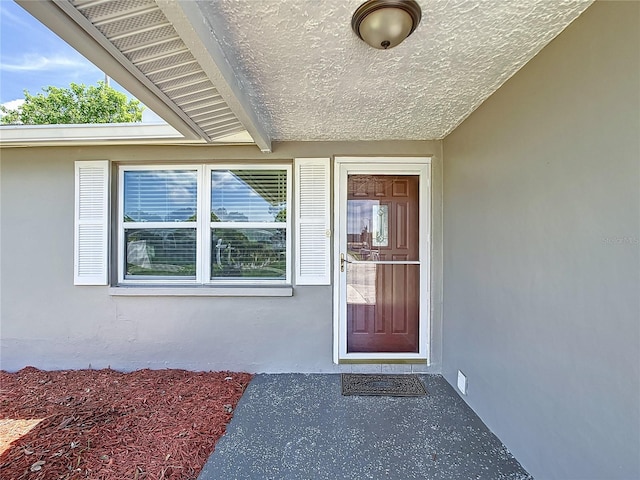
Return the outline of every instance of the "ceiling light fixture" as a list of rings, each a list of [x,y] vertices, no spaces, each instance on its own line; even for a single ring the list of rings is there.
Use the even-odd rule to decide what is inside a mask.
[[[388,49],[397,46],[415,30],[421,19],[421,8],[415,0],[366,0],[354,13],[351,21],[352,29],[364,42],[377,49]]]

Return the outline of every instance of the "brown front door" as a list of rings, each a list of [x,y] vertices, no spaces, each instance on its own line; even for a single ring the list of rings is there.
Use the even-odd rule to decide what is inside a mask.
[[[420,284],[419,241],[420,237],[419,218],[419,193],[420,177],[416,175],[370,175],[355,174],[347,176],[347,252],[343,263],[346,268],[346,289],[347,353],[370,352],[396,352],[419,353]]]

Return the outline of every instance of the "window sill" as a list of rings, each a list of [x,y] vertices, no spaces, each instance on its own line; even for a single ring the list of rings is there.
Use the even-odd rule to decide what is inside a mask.
[[[138,285],[132,286],[126,285],[109,287],[109,294],[112,296],[145,296],[156,297],[160,296],[213,297],[289,297],[293,296],[293,287],[289,285],[263,286],[240,285],[224,286],[172,286]]]

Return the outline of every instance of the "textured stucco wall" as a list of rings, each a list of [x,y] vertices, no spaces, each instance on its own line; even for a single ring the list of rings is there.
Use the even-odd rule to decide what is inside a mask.
[[[597,2],[444,140],[444,300],[443,373],[455,385],[457,368],[469,377],[468,402],[529,471],[538,479],[640,479],[640,87],[640,2]]]
[[[441,304],[441,142],[352,142],[348,143],[300,143],[274,144],[274,154],[264,155],[255,147],[115,147],[3,148],[0,192],[2,245],[0,324],[1,369],[15,370],[30,365],[45,369],[103,367],[127,370],[142,368],[183,368],[195,370],[226,369],[256,372],[329,372],[366,367],[336,366],[332,363],[332,286],[295,287],[294,296],[282,298],[212,297],[132,297],[110,296],[108,287],[73,286],[73,209],[75,160],[108,159],[117,162],[207,162],[290,160],[296,157],[326,157],[336,155],[432,155],[434,256],[432,264],[432,367],[421,366],[421,370],[440,372]],[[389,369],[402,370],[406,366],[396,366]]]

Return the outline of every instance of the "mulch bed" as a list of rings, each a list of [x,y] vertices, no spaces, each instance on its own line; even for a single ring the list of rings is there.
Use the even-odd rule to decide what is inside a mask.
[[[4,480],[72,480],[89,478],[95,480],[180,480],[195,479],[214,448],[215,443],[224,433],[238,401],[253,376],[245,373],[217,372],[191,372],[180,370],[141,370],[126,374],[112,370],[44,371],[28,367],[16,373],[0,372],[0,422],[11,423],[7,420],[43,419],[33,429],[13,442],[0,456],[0,477]]]

